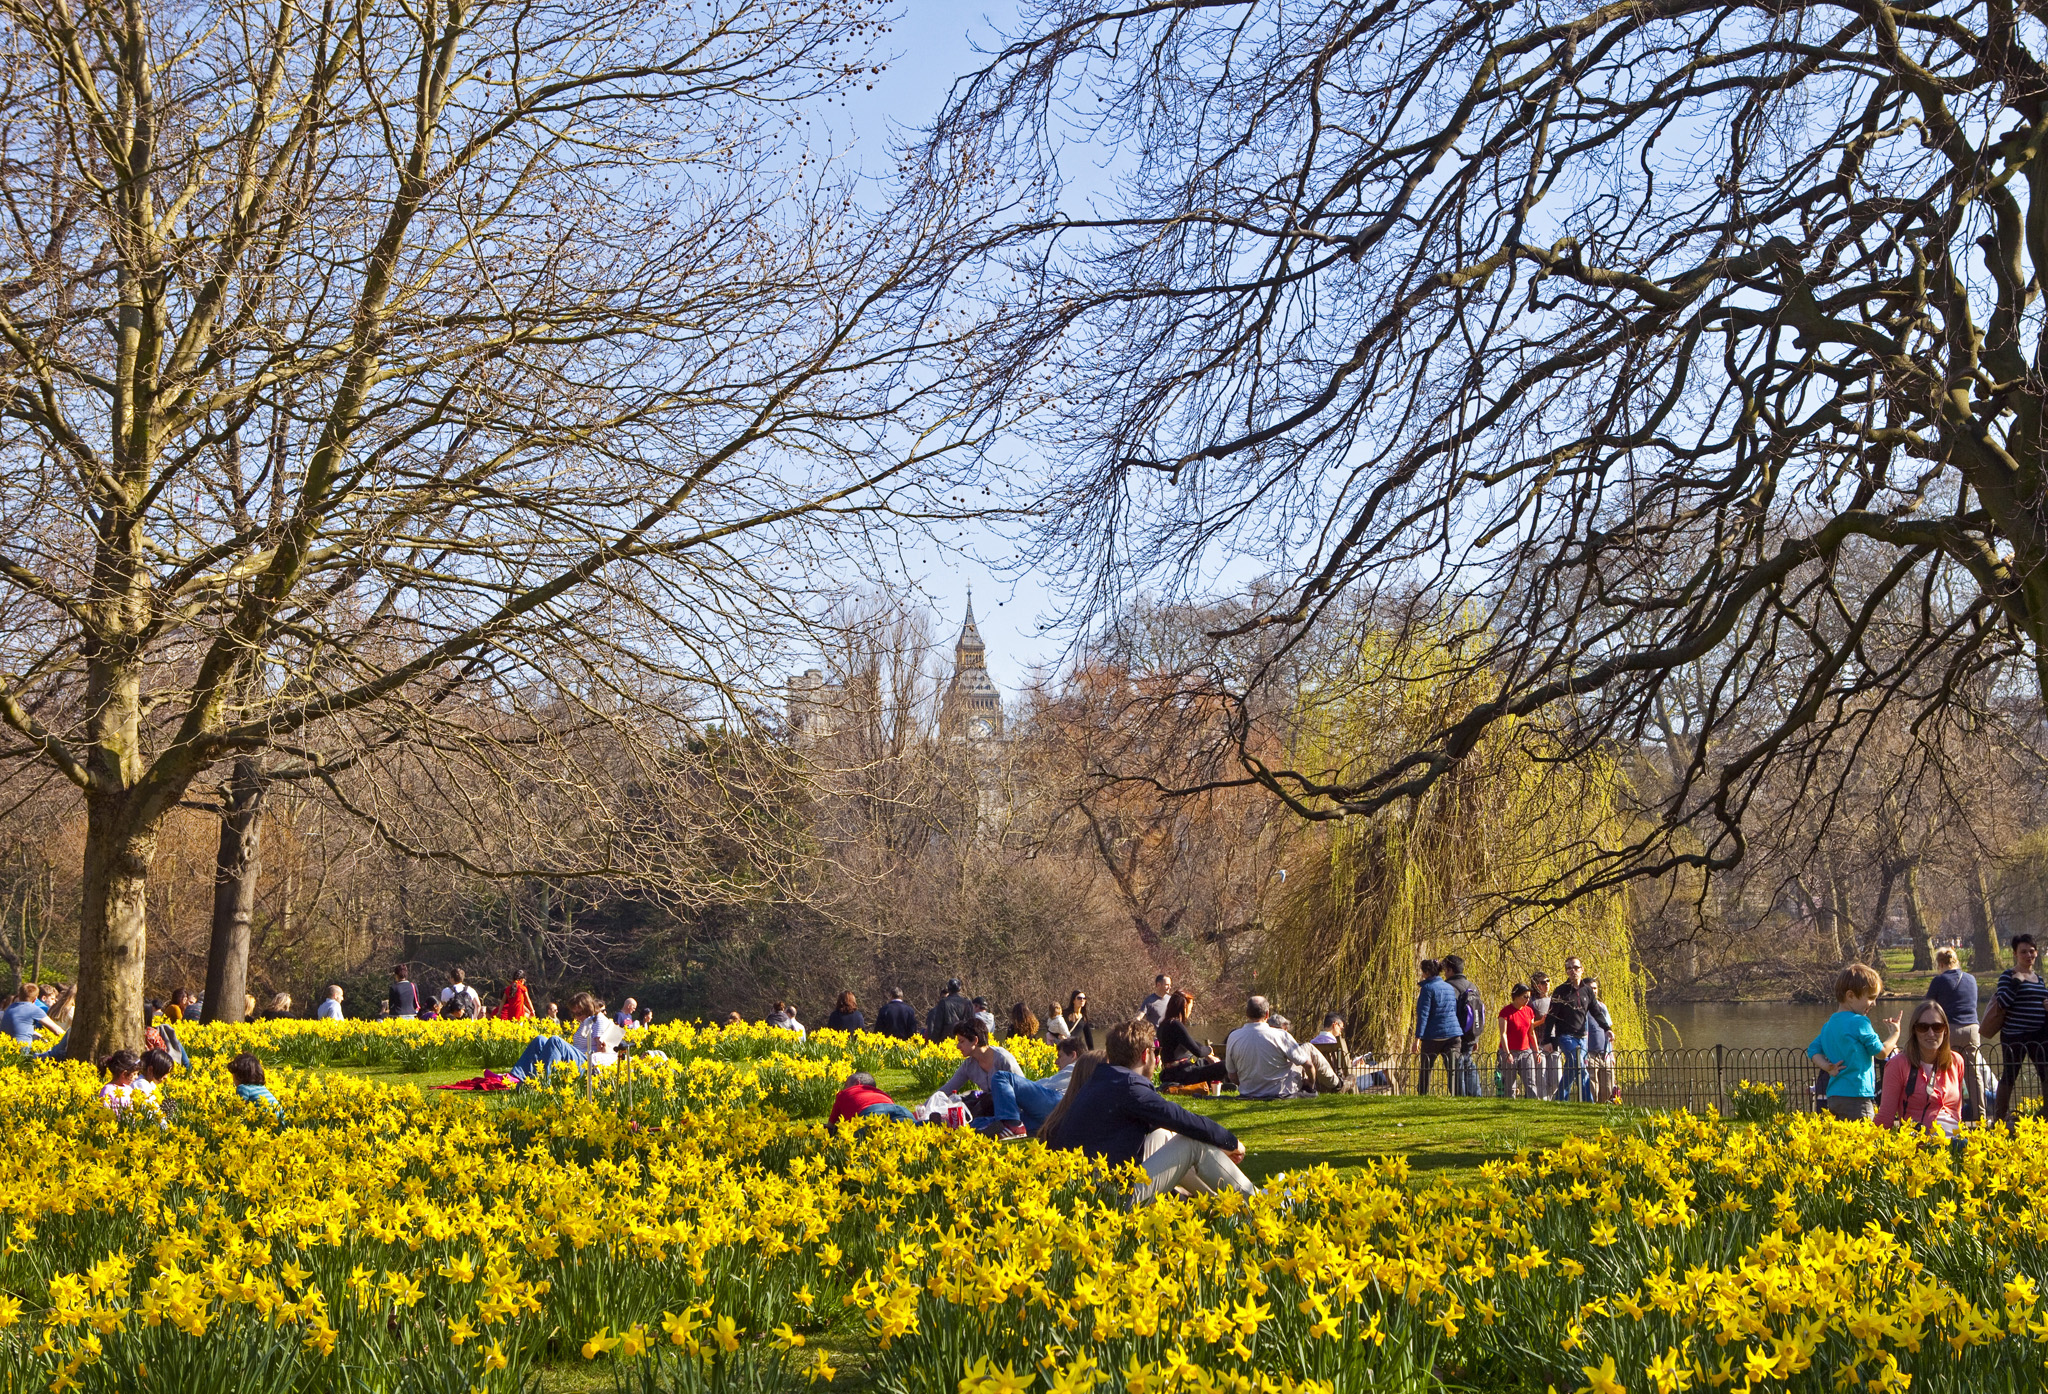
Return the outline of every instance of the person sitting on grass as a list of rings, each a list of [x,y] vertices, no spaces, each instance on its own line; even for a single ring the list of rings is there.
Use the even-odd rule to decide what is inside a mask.
[[[1889,1032],[1881,1041],[1869,1020],[1883,989],[1881,976],[1870,966],[1854,962],[1843,967],[1834,985],[1838,1006],[1806,1053],[1829,1077],[1824,1105],[1837,1119],[1869,1120],[1875,1117],[1878,1091],[1875,1065],[1898,1046],[1899,1017],[1886,1018]]]
[[[1006,1140],[1037,1135],[1048,1118],[1064,1097],[1074,1062],[1080,1054],[1081,1040],[1073,1035],[1062,1040],[1057,1054],[1063,1070],[1043,1081],[1033,1081],[1019,1069],[1000,1067],[1000,1059],[1015,1060],[1004,1050],[989,1043],[985,1033],[981,1035],[969,1060],[987,1073],[992,1117],[976,1121],[975,1128]],[[966,1027],[955,1037],[965,1050]]]
[[[1228,1080],[1235,1085],[1241,1098],[1263,1100],[1291,1099],[1303,1095],[1303,1070],[1309,1067],[1309,1049],[1300,1045],[1291,1034],[1274,1023],[1270,1002],[1260,994],[1247,998],[1245,1023],[1232,1032],[1227,1039],[1223,1056]]]
[[[914,1121],[912,1114],[879,1088],[873,1076],[862,1070],[850,1075],[835,1098],[827,1120],[829,1129],[836,1131],[840,1123],[863,1117],[883,1117],[906,1122]]]
[[[0,1012],[0,1034],[24,1050],[35,1047],[37,1030],[52,1031],[48,1010],[40,1000],[38,984],[24,981],[18,988],[15,1001]]]
[[[1142,1018],[1119,1023],[1105,1033],[1104,1060],[1082,1084],[1075,1084],[1049,1144],[1057,1149],[1077,1150],[1115,1166],[1138,1161],[1148,1178],[1134,1193],[1133,1204],[1142,1204],[1179,1186],[1201,1191],[1232,1189],[1248,1195],[1257,1189],[1238,1167],[1246,1154],[1235,1135],[1214,1121],[1176,1105],[1160,1094],[1150,1081],[1157,1055],[1151,1020]]]
[[[1020,1064],[1006,1048],[990,1044],[988,1030],[977,1020],[970,1016],[965,1022],[955,1024],[950,1037],[963,1060],[940,1088],[944,1093],[959,1093],[968,1085],[987,1091],[991,1089],[993,1073],[1001,1069],[1022,1078],[1026,1077]]]
[[[1195,1001],[1194,995],[1183,990],[1171,994],[1163,1007],[1163,1016],[1156,1033],[1163,1063],[1159,1082],[1171,1087],[1194,1085],[1219,1085],[1228,1079],[1226,1064],[1192,1035],[1189,1020]]]
[[[568,1003],[569,1019],[576,1027],[568,1039],[552,1034],[537,1035],[507,1073],[514,1081],[527,1082],[557,1066],[572,1065],[581,1071],[608,1066],[617,1060],[613,1048],[624,1033],[605,1017],[601,1007],[589,992],[577,992]]]
[[[267,1087],[265,1072],[259,1058],[245,1051],[230,1060],[227,1069],[236,1084],[236,1095],[243,1101],[263,1105],[276,1119],[283,1119],[283,1111],[278,1101]]]
[[[1955,1137],[1960,1129],[1965,1063],[1962,1054],[1952,1048],[1947,1013],[1939,1003],[1929,999],[1917,1003],[1901,1050],[1886,1062],[1877,1121],[1881,1127],[1898,1127],[1902,1122],[1916,1131],[1923,1129],[1937,1136]]]
[[[1311,1046],[1302,1046],[1293,1034],[1293,1023],[1287,1018],[1275,1012],[1268,1024],[1283,1033],[1290,1040],[1295,1042],[1295,1048],[1300,1054],[1301,1073],[1300,1086],[1304,1093],[1342,1093],[1343,1083],[1329,1059],[1322,1051]]]
[[[100,1101],[106,1108],[122,1113],[133,1105],[152,1105],[156,1086],[142,1077],[144,1064],[138,1054],[131,1050],[121,1050],[113,1053],[102,1062],[102,1070],[109,1078],[97,1094]]]

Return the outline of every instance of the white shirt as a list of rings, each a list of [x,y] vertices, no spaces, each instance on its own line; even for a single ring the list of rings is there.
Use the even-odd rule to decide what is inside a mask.
[[[316,1019],[325,1020],[341,1020],[344,1014],[341,1002],[332,998],[321,1001],[316,1008]]]
[[[1273,1099],[1292,1097],[1303,1092],[1298,1067],[1307,1063],[1307,1049],[1289,1034],[1272,1026],[1269,1021],[1246,1022],[1230,1034],[1223,1057],[1228,1073],[1236,1079],[1240,1098]]]
[[[474,1011],[480,1003],[476,993],[468,984],[445,986],[439,995],[438,1001],[445,1006],[453,1000],[457,1000],[465,1010]]]
[[[593,1065],[607,1065],[615,1062],[616,1056],[613,1048],[624,1035],[615,1024],[600,1014],[584,1017],[571,1038],[571,1044],[586,1055]]]

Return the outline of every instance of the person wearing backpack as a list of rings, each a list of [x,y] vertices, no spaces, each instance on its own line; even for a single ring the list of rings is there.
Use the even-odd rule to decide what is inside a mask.
[[[1441,961],[1444,980],[1455,994],[1456,1018],[1459,1027],[1460,1043],[1453,1075],[1455,1095],[1478,1098],[1480,1092],[1475,1050],[1486,1023],[1484,1001],[1478,989],[1465,975],[1462,955],[1450,954]]]
[[[450,983],[438,994],[442,1019],[473,1018],[481,1015],[480,999],[473,988],[466,983],[464,970],[457,968],[450,971]]]
[[[1419,985],[1416,1007],[1415,1040],[1421,1058],[1417,1094],[1428,1094],[1432,1067],[1439,1059],[1444,1063],[1448,1092],[1457,1093],[1455,1055],[1463,1040],[1458,1020],[1456,991],[1441,977],[1442,967],[1437,960],[1425,959],[1421,964],[1422,981]]]

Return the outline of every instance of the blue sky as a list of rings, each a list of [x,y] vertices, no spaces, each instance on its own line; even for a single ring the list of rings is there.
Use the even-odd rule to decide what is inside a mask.
[[[976,527],[950,533],[944,546],[904,547],[901,569],[884,576],[863,577],[868,584],[896,591],[912,586],[937,617],[935,632],[949,651],[959,629],[970,586],[981,633],[988,645],[991,674],[1008,697],[1014,696],[1036,667],[1057,665],[1071,636],[1050,632],[1060,608],[1055,578],[1017,574],[1007,563],[1015,561],[1016,545],[996,530]],[[1010,5],[960,6],[936,0],[909,0],[883,44],[889,65],[873,89],[851,105],[847,117],[864,154],[885,148],[888,125],[921,126],[943,102],[954,79],[977,65],[976,40],[986,47],[997,42],[996,27],[1014,14]]]

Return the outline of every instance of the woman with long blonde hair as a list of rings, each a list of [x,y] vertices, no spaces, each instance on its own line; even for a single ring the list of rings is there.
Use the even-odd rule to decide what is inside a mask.
[[[1965,1064],[1962,1055],[1951,1048],[1948,1015],[1940,1004],[1930,999],[1921,1001],[1912,1012],[1900,1050],[1885,1064],[1877,1122],[1882,1126],[1895,1127],[1903,1122],[1917,1130],[1922,1128],[1938,1136],[1955,1137],[1960,1126]]]

